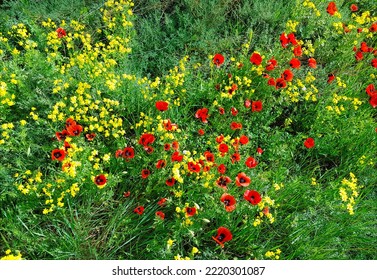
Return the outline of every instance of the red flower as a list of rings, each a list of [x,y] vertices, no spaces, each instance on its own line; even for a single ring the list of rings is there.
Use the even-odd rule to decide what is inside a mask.
[[[218,150],[222,153],[227,153],[229,149],[228,145],[224,143],[221,143],[218,148]]]
[[[158,211],[155,213],[156,215],[157,216],[163,220],[164,220],[165,216],[165,215],[162,211]]]
[[[256,151],[257,153],[261,155],[263,153],[263,149],[259,147],[258,147]]]
[[[179,143],[177,141],[173,141],[172,146],[172,148],[176,151],[180,150],[179,149]]]
[[[230,126],[231,129],[233,130],[242,129],[242,124],[241,123],[233,122],[232,122]]]
[[[188,165],[188,169],[190,172],[194,172],[196,173],[200,172],[200,165],[193,162],[188,162],[187,167]]]
[[[231,212],[235,210],[236,206],[236,202],[235,198],[232,195],[225,193],[221,196],[220,201],[225,204],[225,209],[227,212]]]
[[[331,73],[328,75],[328,78],[327,83],[329,83],[329,84],[333,82],[335,78],[335,75]]]
[[[164,144],[164,149],[165,151],[169,151],[170,149],[170,145],[171,144],[168,143]]]
[[[252,112],[260,112],[262,109],[262,102],[260,101],[253,101],[251,106],[252,110]]]
[[[106,184],[107,180],[106,176],[103,174],[99,174],[101,175],[97,175],[94,179],[94,183],[99,186],[102,186]]]
[[[218,169],[218,172],[222,174],[224,174],[226,171],[226,166],[224,164],[220,164],[217,169]]]
[[[67,130],[65,129],[61,132],[56,132],[55,134],[58,141],[61,141],[66,139],[66,136],[70,135],[69,134]]]
[[[274,69],[277,65],[277,61],[273,58],[267,61],[266,69],[267,71],[271,71],[274,70]]]
[[[332,16],[338,11],[335,3],[334,2],[330,2],[327,7],[327,13],[331,15]]]
[[[369,84],[366,88],[366,93],[370,96],[376,95],[377,93],[377,92],[374,85],[373,84]]]
[[[220,144],[220,142],[221,144],[224,139],[224,136],[221,134],[220,136],[216,137],[216,142]]]
[[[123,197],[125,198],[129,197],[131,193],[129,192],[131,191],[128,191],[123,193]]]
[[[236,178],[236,185],[240,187],[242,186],[245,187],[249,186],[249,185],[251,181],[250,178],[244,173],[242,172],[238,174]]]
[[[251,106],[251,101],[248,99],[247,98],[244,102],[245,109],[246,108],[250,108]]]
[[[216,181],[216,185],[221,188],[226,189],[227,189],[227,184],[231,183],[233,181],[227,176],[220,176]]]
[[[156,106],[157,110],[162,111],[164,111],[168,110],[168,104],[169,106],[168,102],[162,101],[158,101],[155,104],[155,108]]]
[[[86,139],[89,141],[91,141],[95,138],[96,134],[94,133],[89,133],[85,134]]]
[[[141,171],[141,175],[143,179],[145,179],[151,174],[150,170],[146,169],[144,169]]]
[[[239,141],[242,145],[244,145],[248,143],[249,141],[248,137],[244,135],[241,135]]]
[[[286,82],[283,78],[280,78],[276,79],[276,89],[284,88],[288,85],[286,85]]]
[[[290,33],[289,35],[288,33],[288,38],[290,43],[295,46],[298,44],[298,43],[295,37],[294,33]]]
[[[274,78],[270,78],[267,82],[267,84],[271,86],[275,86],[276,84],[275,79]]]
[[[282,33],[280,36],[280,41],[283,48],[286,48],[288,46],[289,42],[289,40],[285,33]]]
[[[177,151],[173,153],[171,157],[171,159],[173,162],[176,161],[181,162],[183,159],[183,155],[179,154],[179,152]]]
[[[315,146],[315,142],[313,138],[307,138],[304,142],[304,146],[309,149],[314,147]]]
[[[208,109],[207,108],[203,108],[198,110],[197,111],[195,115],[196,118],[201,119],[201,120],[203,123],[207,123],[208,122],[207,118],[209,117],[208,113]]]
[[[375,24],[374,22],[371,26],[369,30],[371,31],[369,32],[377,32],[377,21]]]
[[[187,216],[193,216],[195,215],[197,211],[195,207],[186,207],[185,210]]]
[[[63,161],[65,157],[66,153],[65,155],[65,150],[61,149],[54,149],[51,154],[52,158],[52,160],[54,160]]]
[[[162,198],[156,203],[160,206],[165,206],[165,204],[167,200],[166,198]]]
[[[300,60],[296,58],[292,58],[290,62],[290,65],[292,68],[299,69],[301,65]]]
[[[144,211],[145,208],[142,206],[138,206],[132,211],[135,213],[139,215],[142,215]]]
[[[174,178],[171,178],[167,179],[165,183],[166,183],[166,185],[171,187],[172,186],[175,184],[176,180]]]
[[[221,107],[219,109],[219,114],[224,115],[225,113],[225,109]]]
[[[144,147],[148,146],[148,145],[153,143],[155,140],[155,138],[153,134],[148,133],[144,133],[140,138],[138,142],[140,144],[144,146]]]
[[[315,59],[313,58],[309,58],[308,61],[308,66],[315,69],[317,67],[317,63]]]
[[[232,164],[233,163],[240,161],[240,159],[241,157],[239,153],[234,153],[231,157]]]
[[[255,158],[251,157],[248,157],[245,163],[247,167],[251,168],[255,168],[256,167],[258,163]]]
[[[224,62],[224,56],[220,54],[215,54],[215,56],[213,58],[213,63],[219,68]]]
[[[232,240],[232,234],[229,229],[228,229],[224,227],[219,227],[217,231],[217,235],[216,236],[212,236],[212,239],[218,243],[222,248],[224,247],[224,243],[228,241]]]
[[[300,45],[299,45],[295,47],[293,51],[294,55],[297,57],[298,57],[302,56],[303,52],[302,53],[302,49]]]
[[[357,51],[359,52],[356,52],[355,57],[357,61],[361,61],[363,58],[363,53],[361,51]]]
[[[260,201],[261,203],[261,197],[259,193],[257,191],[253,190],[246,190],[244,194],[244,199],[248,201],[253,205],[257,205]]]
[[[369,100],[370,105],[374,108],[376,108],[377,106],[377,94],[372,96],[371,96]]]
[[[198,132],[199,136],[200,134],[201,136],[205,134],[205,131],[203,129],[199,129]]]
[[[281,77],[288,82],[292,81],[293,79],[293,74],[291,70],[288,69],[286,70],[282,73]]]
[[[353,13],[354,12],[358,11],[358,6],[354,4],[351,4],[350,9]]]
[[[162,159],[160,159],[156,164],[156,168],[159,169],[164,168],[166,165],[166,160]]]
[[[236,108],[232,107],[231,109],[231,113],[233,116],[237,116],[238,112],[238,110]]]
[[[255,52],[251,55],[250,60],[250,62],[255,65],[260,65],[262,61],[262,59],[261,55]]]
[[[115,153],[115,157],[118,158],[122,156],[123,156],[123,150],[118,149]]]
[[[371,63],[372,67],[377,68],[377,59],[375,58],[371,60]]]
[[[67,129],[71,126],[76,125],[76,121],[74,119],[70,118],[69,117],[66,121],[66,129]]]
[[[149,154],[153,153],[154,150],[153,147],[149,146],[144,146],[144,150]]]
[[[58,38],[61,38],[66,36],[66,32],[63,28],[59,27],[60,28],[56,28],[58,29],[56,30]]]
[[[233,94],[238,88],[237,84],[232,84],[232,86],[228,91],[229,94]]]
[[[68,132],[70,136],[79,136],[80,134],[83,130],[82,126],[77,124],[76,124],[69,126],[67,129]]]
[[[135,152],[134,154],[134,149],[131,147],[127,147],[123,149],[123,153],[122,154],[123,158],[127,159],[131,159],[134,158]]]
[[[213,153],[209,152],[210,151],[206,151],[203,153],[205,157],[208,162],[214,162],[215,159]]]

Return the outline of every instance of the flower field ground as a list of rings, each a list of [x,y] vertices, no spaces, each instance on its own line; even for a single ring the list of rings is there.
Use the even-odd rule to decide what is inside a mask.
[[[317,0],[268,1],[226,0],[222,1],[124,0],[32,1],[1,1],[0,46],[0,259],[147,259],[154,260],[281,259],[290,260],[345,259],[356,260],[377,259],[377,11],[377,2],[358,0],[321,1]]]

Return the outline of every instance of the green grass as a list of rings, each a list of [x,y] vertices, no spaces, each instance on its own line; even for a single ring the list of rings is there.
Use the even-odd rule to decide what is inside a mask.
[[[313,1],[321,12],[320,18],[299,1],[248,1],[244,0],[202,1],[139,0],[133,7],[132,27],[123,27],[119,24],[112,30],[101,17],[105,1],[24,1],[3,1],[0,11],[0,36],[9,38],[8,42],[0,41],[1,74],[0,81],[7,83],[7,93],[15,94],[15,105],[0,104],[0,129],[4,142],[0,147],[0,257],[8,249],[19,250],[26,259],[170,259],[187,257],[195,259],[268,259],[265,252],[281,250],[280,259],[376,259],[377,235],[376,207],[377,166],[375,160],[377,152],[376,109],[369,104],[365,89],[367,85],[375,83],[376,68],[370,66],[373,53],[365,53],[362,61],[356,62],[352,48],[356,39],[358,48],[362,41],[377,49],[377,33],[338,33],[332,24],[341,21],[368,28],[371,23],[359,24],[352,19],[349,9],[350,1],[335,1],[343,19],[326,14],[327,1]],[[250,62],[249,57],[255,50],[265,56],[262,65],[272,57],[278,60],[278,68],[267,73],[276,78],[287,68],[292,57],[291,46],[283,50],[279,41],[281,33],[288,32],[287,20],[298,21],[296,36],[308,49],[310,41],[315,49],[314,54],[303,54],[301,69],[293,69],[294,77],[292,84],[300,88],[298,78],[305,84],[306,90],[301,90],[298,102],[292,101],[292,92],[272,88]],[[226,175],[233,179],[227,191],[237,199],[237,208],[232,212],[226,212],[219,198],[226,191],[214,185],[219,175],[215,166],[205,173],[187,175],[187,162],[197,160],[207,150],[214,152],[216,164],[224,163],[227,167]],[[80,162],[74,177],[63,172],[61,162],[51,160],[51,151],[63,145],[56,140],[55,132],[64,130],[66,118],[72,116],[86,129],[79,137],[70,137],[74,153],[67,156],[73,163]],[[47,35],[54,32],[64,18],[68,33],[90,34],[90,47],[100,42],[106,46],[98,51],[98,56],[80,64],[81,55],[92,55],[83,39],[73,39],[73,47],[69,48],[66,38],[57,41],[56,57]],[[164,151],[163,144],[173,142],[168,137],[170,132],[180,144],[180,153],[190,151],[179,168],[185,182],[168,188],[164,181],[173,176],[176,162],[170,160],[172,151]],[[275,220],[272,224],[265,215],[261,225],[253,226],[261,210],[245,201],[242,195],[246,189],[255,189],[264,197],[275,201],[269,208]],[[221,134],[232,139],[244,134],[249,137],[249,143],[239,148],[240,163],[231,163],[229,156],[235,152],[229,141],[230,153],[223,157],[218,154],[216,138]],[[339,193],[344,179],[351,180],[351,173],[356,175],[359,195],[355,198],[354,214],[350,215]],[[75,196],[65,194],[63,207],[56,207],[50,214],[42,214],[49,206],[44,189],[50,183],[54,204],[63,190],[67,190],[76,182],[80,189]],[[30,51],[17,44],[20,38],[7,33],[17,23],[23,23],[38,46]],[[234,238],[222,248],[211,239],[221,225],[230,228]],[[145,131],[156,135],[153,153],[148,154],[138,140]],[[35,177],[40,170],[43,182],[28,182],[37,188],[25,196],[16,188],[20,184],[26,185],[30,176]],[[116,150],[132,145],[136,157],[128,161],[114,157]],[[113,45],[107,34],[129,39],[120,44],[133,49],[131,53],[123,53]],[[368,9],[372,16],[377,16],[377,6],[369,1],[358,1],[359,15]],[[122,119],[120,137],[107,136],[95,124],[115,132],[120,128],[113,126],[113,118]],[[233,183],[240,172],[246,172],[253,182],[247,187],[238,187]],[[159,117],[177,124],[180,131],[159,131]],[[262,112],[254,112],[244,107],[245,99],[263,101]],[[194,116],[197,110],[205,107],[209,109],[208,123],[204,124]],[[101,190],[92,181],[97,174],[107,174],[107,185]],[[216,69],[209,57],[221,52],[225,58],[225,63]],[[154,106],[157,100],[169,100],[169,110],[159,113]],[[61,120],[50,120],[55,105],[66,104],[58,110],[64,114]],[[250,156],[257,158],[258,166],[252,169],[245,168],[244,160]],[[318,90],[316,102],[304,97],[312,85]],[[197,208],[197,214],[188,218],[180,210],[188,206]],[[302,143],[309,137],[315,138],[315,147],[307,150]],[[76,30],[69,24],[72,19],[85,24],[84,30]],[[226,98],[228,89],[235,83],[239,85],[232,99]],[[84,91],[82,104],[78,91],[82,82],[92,85]],[[58,23],[56,27],[46,28],[41,23],[49,18]],[[316,57],[317,69],[307,67],[307,57]],[[333,73],[342,80],[327,84],[328,73]],[[156,161],[165,158],[168,166],[156,170]],[[153,171],[147,179],[142,179],[140,175],[144,167]],[[230,122],[242,122],[242,130],[231,130]],[[140,205],[146,206],[144,213],[138,216],[133,210]],[[86,140],[84,135],[89,132],[97,133],[93,141]],[[164,211],[165,219],[156,218],[155,211]],[[163,208],[156,203],[163,197],[168,199]],[[237,117],[230,114],[232,106],[239,110]],[[346,109],[337,114],[334,107],[341,105]],[[259,156],[254,150],[261,146],[265,152]],[[61,70],[71,59],[76,64]],[[306,81],[309,72],[315,77],[315,81]],[[355,97],[363,103],[354,109]],[[217,113],[220,106],[226,110],[224,116]],[[11,130],[1,126],[8,123],[15,125]],[[18,83],[13,85],[11,74],[15,74]],[[151,85],[156,78],[161,79],[158,86]],[[198,129],[205,129],[204,136],[198,136]],[[13,47],[20,50],[19,56],[12,53]],[[245,78],[253,80],[250,86],[243,82]],[[38,113],[39,119],[32,119],[31,112]],[[197,247],[201,253],[193,254],[192,247]],[[168,239],[175,240],[171,247],[167,246]],[[92,74],[99,69],[106,70],[97,75]],[[109,99],[120,103],[107,105]],[[112,11],[118,20],[122,14]],[[20,120],[27,120],[27,125],[20,125]],[[53,94],[58,83],[62,88]],[[110,89],[113,78],[118,82]],[[130,197],[122,196],[129,191]]]

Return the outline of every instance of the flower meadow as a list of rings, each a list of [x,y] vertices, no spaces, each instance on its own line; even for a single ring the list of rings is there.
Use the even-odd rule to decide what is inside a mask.
[[[343,259],[376,259],[377,226],[376,222],[377,150],[377,8],[367,1],[296,1],[297,7],[283,27],[272,32],[270,44],[255,45],[256,35],[250,30],[237,50],[220,49],[204,58],[184,53],[171,69],[162,75],[140,75],[130,66],[137,35],[134,27],[138,20],[134,13],[135,3],[129,0],[109,0],[100,4],[92,23],[83,18],[54,20],[40,17],[32,21],[10,21],[2,24],[0,35],[1,72],[0,77],[0,256],[4,259]]]

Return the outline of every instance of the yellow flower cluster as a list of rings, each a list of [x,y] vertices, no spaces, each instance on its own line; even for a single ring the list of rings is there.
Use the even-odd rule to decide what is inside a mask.
[[[39,170],[33,173],[31,170],[26,170],[22,176],[18,173],[15,174],[14,177],[19,179],[15,184],[15,185],[19,191],[25,195],[29,194],[31,192],[35,192],[39,189],[37,187],[39,183],[42,183],[42,177],[43,175]]]
[[[274,251],[268,251],[265,253],[265,257],[269,258],[270,259],[276,259],[276,260],[280,259],[281,250],[279,248]]]
[[[296,79],[291,82],[287,82],[287,88],[282,91],[289,99],[290,101],[295,103],[301,100],[301,98],[305,99],[307,101],[317,102],[317,96],[319,92],[315,85],[313,83],[316,79],[311,72],[308,72],[306,77],[305,78],[304,82],[300,79]]]
[[[5,251],[5,256],[1,257],[0,260],[23,260],[22,255],[19,251],[16,250],[14,254],[13,255],[12,251],[9,249]]]
[[[293,33],[297,32],[297,29],[296,29],[299,23],[298,21],[288,20],[286,23],[286,33],[288,34],[293,32]]]
[[[347,107],[351,107],[353,105],[354,110],[358,110],[359,107],[363,102],[358,99],[360,98],[354,97],[355,98],[344,96],[346,95],[339,95],[335,93],[333,95],[332,101],[333,105],[330,105],[326,106],[326,109],[330,112],[334,112],[338,115],[341,115],[344,110],[345,112],[345,104]],[[342,100],[344,104],[339,103],[341,102]],[[348,106],[346,105],[348,102]]]
[[[308,0],[304,0],[303,2],[303,6],[308,8],[312,10],[313,10],[314,13],[317,17],[321,16],[321,15],[320,11],[319,11],[314,3]]]
[[[275,219],[275,218],[270,211],[275,205],[275,201],[273,200],[268,196],[264,196],[262,199],[262,200],[258,205],[258,207],[260,211],[258,215],[254,220],[253,222],[253,226],[256,227],[262,224],[264,220],[263,218],[265,217],[269,222],[270,224],[274,223]]]
[[[359,192],[362,187],[362,186],[357,185],[357,181],[358,181],[355,175],[351,172],[350,175],[350,179],[348,179],[344,178],[341,182],[342,187],[339,188],[339,194],[343,202],[346,203],[346,207],[350,215],[354,215],[354,211],[355,199],[359,196]]]
[[[0,100],[1,104],[5,105],[5,104],[10,107],[14,105],[15,103],[14,101],[16,97],[14,94],[10,94],[8,91],[8,86],[6,82],[2,81],[0,81]]]

